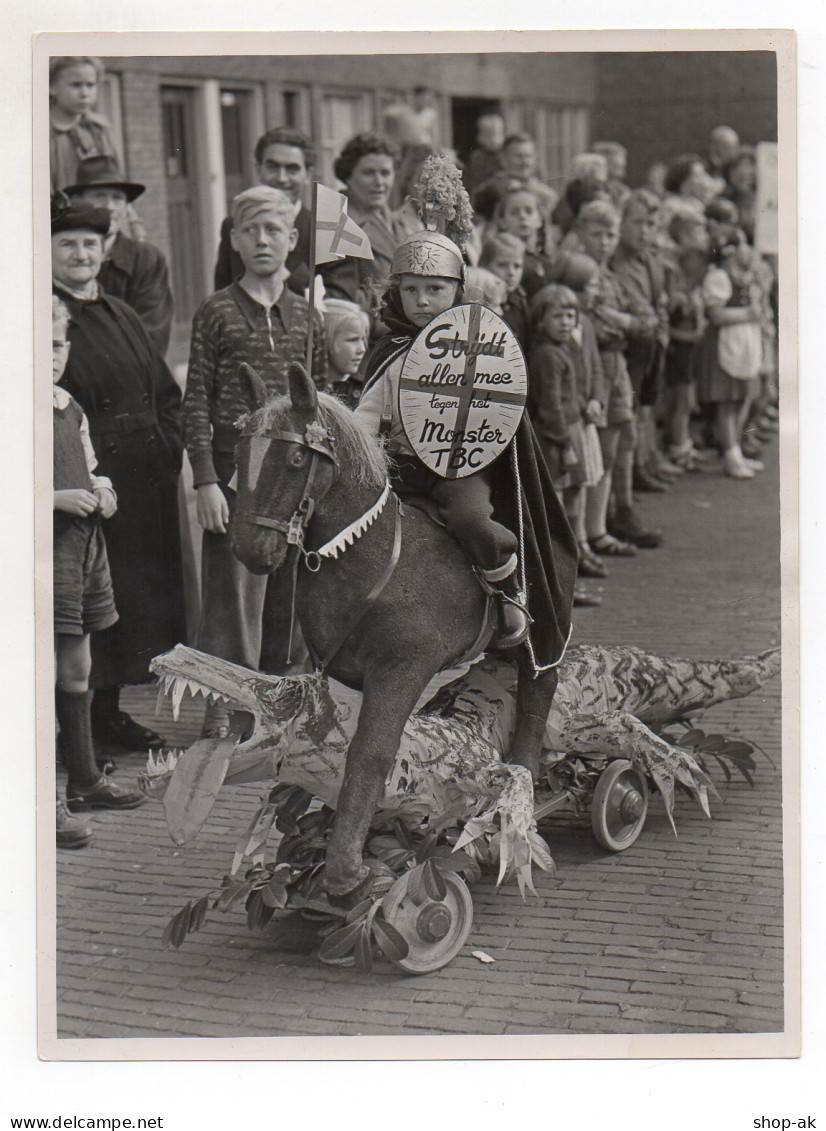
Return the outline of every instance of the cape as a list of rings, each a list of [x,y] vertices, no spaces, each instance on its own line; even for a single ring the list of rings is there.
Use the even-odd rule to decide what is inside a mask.
[[[490,467],[494,517],[519,537],[520,583],[524,581],[528,611],[533,620],[525,646],[536,674],[559,664],[571,632],[571,618],[577,563],[576,541],[561,502],[555,490],[531,422],[525,412],[509,447]],[[365,390],[376,381],[389,361],[408,348],[420,331],[404,315],[398,289],[392,286],[385,296],[380,316],[391,331],[376,343],[367,359]]]

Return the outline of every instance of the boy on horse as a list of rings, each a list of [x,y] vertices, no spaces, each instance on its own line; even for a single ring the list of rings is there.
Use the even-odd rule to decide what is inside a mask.
[[[462,478],[446,479],[431,471],[416,455],[400,419],[398,395],[400,377],[408,351],[419,331],[438,315],[463,301],[465,266],[460,248],[440,232],[425,230],[408,237],[396,250],[391,267],[391,280],[380,315],[391,331],[375,345],[368,360],[366,387],[355,413],[373,434],[384,436],[395,466],[393,484],[400,494],[427,496],[435,502],[445,526],[463,547],[484,589],[498,600],[498,631],[493,646],[506,649],[526,643],[535,675],[558,664],[570,634],[570,614],[576,565],[576,548],[574,538],[552,485],[529,421],[524,416],[508,451],[485,469]]]

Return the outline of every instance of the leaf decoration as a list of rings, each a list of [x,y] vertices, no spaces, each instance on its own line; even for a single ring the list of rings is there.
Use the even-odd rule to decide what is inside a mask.
[[[422,874],[425,891],[432,900],[441,902],[446,898],[447,892],[447,886],[443,874],[435,866],[432,860],[427,859],[422,866]]]
[[[359,921],[340,927],[333,931],[324,939],[319,950],[319,957],[323,960],[334,960],[345,957],[353,952],[357,938],[361,932],[363,924]]]
[[[200,929],[204,923],[209,905],[210,896],[206,895],[197,900],[193,906],[188,927],[188,934]]]
[[[373,905],[373,899],[367,898],[354,906],[347,914],[345,920],[347,924],[363,920]]]
[[[272,909],[283,909],[287,906],[288,900],[288,894],[286,886],[273,877],[268,884],[261,889],[261,894],[262,900],[265,906]]]
[[[171,946],[176,950],[181,946],[188,932],[192,911],[192,904],[190,900],[168,922],[162,936],[162,945],[166,947]]]
[[[397,962],[406,958],[409,953],[409,946],[406,940],[396,928],[379,914],[374,919],[372,923],[372,933],[381,951],[390,961]]]
[[[362,923],[360,927],[359,931],[356,937],[354,954],[356,968],[360,973],[371,974],[373,967],[373,960],[370,940],[371,932],[366,923]]]

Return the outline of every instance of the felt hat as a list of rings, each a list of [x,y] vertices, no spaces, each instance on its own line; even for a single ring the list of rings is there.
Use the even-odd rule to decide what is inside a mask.
[[[85,158],[78,164],[76,176],[78,181],[64,190],[68,195],[76,195],[88,188],[110,187],[118,189],[125,193],[129,204],[145,192],[144,184],[128,181],[123,177],[116,158],[108,155],[97,155]]]
[[[62,232],[70,231],[87,230],[103,236],[107,236],[111,223],[111,217],[108,209],[97,207],[85,201],[71,200],[63,192],[58,192],[51,198],[51,232],[52,236]]]
[[[464,282],[465,268],[461,251],[455,243],[439,232],[424,230],[407,237],[396,249],[391,264],[391,275],[411,274],[416,276],[449,278]]]

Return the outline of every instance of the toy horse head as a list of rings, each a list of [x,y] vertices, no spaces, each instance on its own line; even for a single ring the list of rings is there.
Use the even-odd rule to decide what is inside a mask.
[[[243,421],[243,430],[237,449],[237,501],[231,525],[232,551],[252,573],[272,573],[282,565],[290,545],[302,552],[308,525],[343,469],[348,483],[382,486],[386,475],[386,460],[381,449],[363,430],[344,403],[319,391],[302,366],[294,362],[288,370],[289,394],[269,401],[262,378],[248,365],[243,367],[257,409]],[[347,498],[338,501],[346,511]]]

